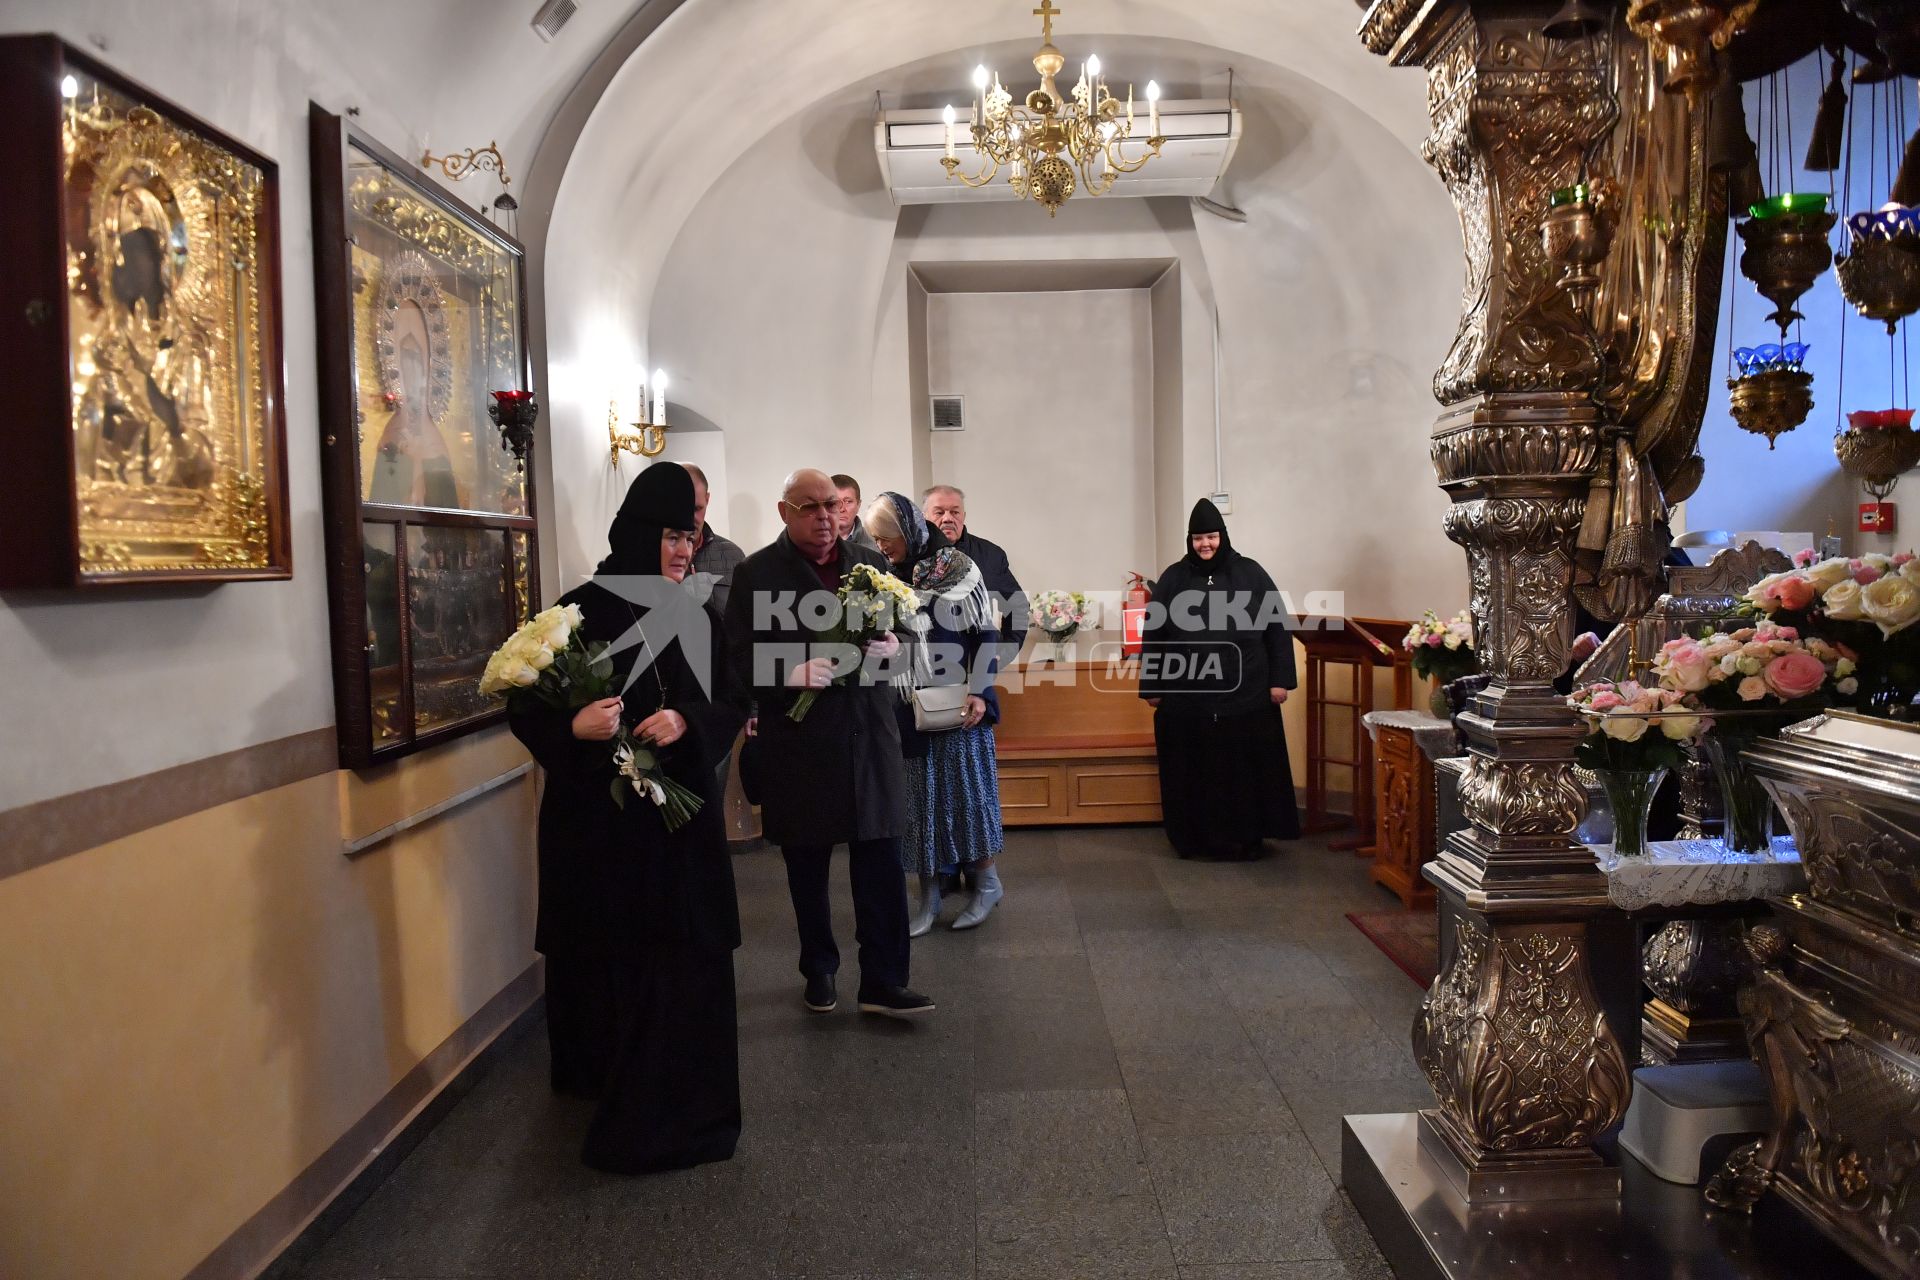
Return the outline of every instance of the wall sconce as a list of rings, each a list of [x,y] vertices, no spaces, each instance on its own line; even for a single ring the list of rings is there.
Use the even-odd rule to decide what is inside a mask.
[[[502,190],[490,208],[506,212],[517,212],[518,204],[507,190],[511,181],[496,142],[491,141],[487,147],[439,156],[435,156],[430,149],[424,149],[419,162],[423,168],[438,166],[451,181],[460,181],[475,172],[492,172],[498,175]]]
[[[488,415],[500,432],[502,447],[511,450],[521,473],[525,473],[525,462],[532,443],[538,408],[533,392],[524,390],[490,391],[492,401],[487,408]]]
[[[663,371],[656,370],[653,376],[653,394],[650,401],[646,381],[641,382],[639,400],[641,421],[627,424],[633,431],[623,431],[620,424],[617,400],[610,400],[607,420],[610,446],[610,463],[617,467],[620,452],[624,450],[648,458],[657,457],[665,449],[665,434],[667,430],[665,394],[669,379]]]

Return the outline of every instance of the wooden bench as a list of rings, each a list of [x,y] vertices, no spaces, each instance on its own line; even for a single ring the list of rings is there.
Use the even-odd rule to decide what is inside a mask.
[[[1137,697],[1137,672],[1127,667],[1117,679],[1105,663],[1083,662],[1032,670],[1023,688],[1000,690],[1001,719],[996,738],[1003,824],[1010,826],[1160,822],[1161,811],[1151,709]]]

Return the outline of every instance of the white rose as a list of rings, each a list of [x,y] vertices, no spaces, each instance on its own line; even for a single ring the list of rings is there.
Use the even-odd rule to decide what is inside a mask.
[[[1893,562],[1892,557],[1881,553],[1866,553],[1860,557],[1861,561],[1884,574],[1894,571],[1896,567]]]
[[[1861,590],[1861,606],[1868,619],[1874,622],[1885,636],[1890,636],[1920,620],[1920,592],[1902,576],[1884,576]]]
[[[1629,743],[1638,741],[1647,732],[1649,721],[1643,717],[1629,714],[1609,713],[1602,718],[1600,728],[1605,735],[1616,740]]]
[[[1675,741],[1686,741],[1694,737],[1698,730],[1701,718],[1697,716],[1671,716],[1660,719],[1660,727],[1664,736]]]
[[[1898,573],[1905,580],[1916,587],[1920,587],[1920,558],[1909,560],[1900,566]]]
[[[526,687],[535,684],[538,679],[538,672],[523,659],[518,657],[509,657],[501,666],[500,677],[509,684],[520,687]]]
[[[1740,674],[1751,677],[1759,675],[1764,668],[1764,664],[1759,658],[1742,655],[1733,655],[1736,669]]]
[[[1857,693],[1859,686],[1858,678],[1848,677],[1838,681],[1835,687],[1841,695],[1850,697]]]
[[[1819,562],[1801,571],[1802,575],[1818,590],[1825,591],[1841,581],[1852,579],[1852,570],[1849,560],[1844,557],[1834,557]]]
[[[580,607],[576,604],[569,604],[559,608],[561,615],[571,629],[578,629],[584,622],[584,616]]]
[[[1849,578],[1838,583],[1827,589],[1822,605],[1830,618],[1841,621],[1858,621],[1865,617],[1862,607],[1861,597],[1862,589],[1859,584]]]
[[[542,671],[551,666],[555,658],[554,650],[542,645],[537,647],[523,659],[536,671]]]
[[[1853,675],[1857,668],[1855,663],[1852,659],[1841,657],[1836,661],[1834,671],[1835,677],[1845,678]]]

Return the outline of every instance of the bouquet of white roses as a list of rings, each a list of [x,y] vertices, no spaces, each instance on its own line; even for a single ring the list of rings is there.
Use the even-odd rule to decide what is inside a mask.
[[[1033,594],[1029,599],[1030,622],[1056,644],[1064,642],[1090,623],[1092,611],[1085,593],[1048,590]]]
[[[865,564],[856,564],[844,577],[836,594],[839,604],[833,628],[817,638],[823,643],[849,646],[858,652],[885,633],[901,631],[920,606],[919,597],[904,580]],[[809,689],[800,693],[787,713],[791,720],[801,722],[819,697],[819,690]],[[834,677],[834,684],[844,684],[854,673]],[[868,677],[863,665],[856,674],[863,684]]]
[[[1416,674],[1422,677],[1436,677],[1443,684],[1475,672],[1477,663],[1473,642],[1473,629],[1470,611],[1463,610],[1449,619],[1443,619],[1434,611],[1428,610],[1403,638],[1402,647],[1411,654],[1411,664]]]
[[[527,701],[571,712],[619,693],[613,686],[613,665],[605,644],[589,648],[578,633],[585,617],[577,604],[547,608],[524,624],[490,657],[479,687],[484,695],[504,699],[510,704]],[[635,742],[623,722],[612,741],[612,753],[617,773],[610,790],[615,803],[624,807],[627,790],[648,798],[659,808],[668,832],[676,831],[701,809],[701,797],[665,774],[654,751]]]

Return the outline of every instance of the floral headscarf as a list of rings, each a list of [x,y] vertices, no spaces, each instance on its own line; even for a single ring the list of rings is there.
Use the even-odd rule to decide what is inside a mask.
[[[921,608],[908,623],[914,634],[916,683],[931,668],[926,638],[936,617],[943,627],[961,632],[990,624],[992,613],[991,599],[979,569],[972,559],[950,544],[939,529],[929,524],[919,507],[904,495],[890,491],[881,495],[892,507],[906,545],[911,585],[921,599]]]

